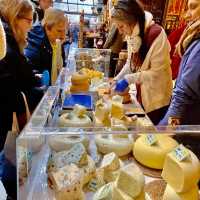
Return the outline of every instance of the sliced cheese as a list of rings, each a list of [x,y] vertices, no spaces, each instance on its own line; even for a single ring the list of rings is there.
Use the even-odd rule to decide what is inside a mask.
[[[141,171],[135,164],[132,163],[128,165],[122,168],[121,167],[120,173],[116,181],[116,184],[117,188],[118,188],[133,198],[138,197],[142,192],[144,187],[145,181],[143,173]]]
[[[68,151],[65,151],[57,153],[54,154],[53,157],[54,164],[56,168],[60,168],[68,164],[73,163],[79,166],[82,166],[87,164],[88,162],[87,158],[87,154],[84,145],[80,143],[76,144]]]
[[[162,169],[163,167],[165,158],[167,154],[168,153],[174,148],[179,144],[175,141],[175,140],[168,136],[162,135],[155,135],[155,136],[157,139],[156,143],[152,145],[150,145],[148,144],[146,139],[147,137],[147,135],[143,135],[139,137],[135,142],[133,150],[133,154],[136,160],[145,166],[156,169]]]
[[[112,197],[113,187],[113,183],[108,183],[110,184],[107,184],[100,188],[95,194],[93,198],[93,200],[113,200]]]
[[[173,153],[174,152],[170,152],[166,157],[163,170],[161,175],[166,182],[171,186],[172,186],[175,191],[179,193],[182,192],[182,193],[186,192],[190,190],[196,186],[199,180],[200,176],[200,164],[198,159],[195,154],[188,149],[190,156],[184,160],[182,161],[178,161],[175,157]]]
[[[169,185],[167,185],[163,196],[163,200],[199,200],[199,194],[198,187],[197,185],[189,191],[185,193],[176,193],[173,188]]]
[[[73,164],[71,164],[59,169],[58,170],[58,171],[50,173],[49,177],[53,186],[53,187],[55,190],[56,199],[58,200],[62,200],[83,199],[82,182],[82,174],[77,166]]]
[[[117,155],[113,152],[111,153],[110,153],[104,156],[101,164],[101,168],[105,168],[103,169],[113,171],[119,169],[120,165],[119,159]]]

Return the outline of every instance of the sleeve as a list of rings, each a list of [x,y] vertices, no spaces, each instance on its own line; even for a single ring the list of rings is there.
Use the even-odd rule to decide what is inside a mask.
[[[0,60],[4,58],[6,54],[6,39],[4,30],[1,20],[0,21]]]
[[[156,38],[151,47],[149,51],[151,51],[150,57],[148,58],[150,61],[150,65],[146,71],[142,71],[126,75],[125,77],[129,83],[129,84],[133,83],[137,83],[135,82],[142,84],[143,82],[151,80],[153,76],[156,80],[156,77],[160,75],[160,72],[165,71],[170,65],[170,53],[169,55],[170,50],[170,46],[165,33],[163,29],[157,38]]]
[[[192,50],[188,59],[184,66],[181,66],[182,70],[179,76],[180,77],[173,92],[173,95],[172,100],[170,106],[166,115],[167,118],[171,116],[181,118],[183,117],[186,111],[186,108],[190,105],[194,104],[195,102],[199,102],[200,98],[200,64],[199,66],[200,60],[200,45],[198,45],[198,49],[193,48],[195,49]]]

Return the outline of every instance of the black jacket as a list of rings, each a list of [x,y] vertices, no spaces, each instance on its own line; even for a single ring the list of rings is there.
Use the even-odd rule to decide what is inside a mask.
[[[35,25],[29,33],[28,36],[28,45],[24,52],[25,52],[25,56],[27,57],[30,64],[34,66],[34,69],[39,71],[41,74],[44,70],[48,70],[49,72],[49,74],[51,74],[52,62],[52,48],[49,41],[44,29],[41,24],[42,23],[39,23]],[[65,60],[65,58],[64,48],[62,45],[62,50],[63,64]]]
[[[24,55],[21,54],[17,43],[9,26],[6,22],[3,21],[3,25],[6,33],[7,49],[6,55],[5,58],[0,61],[0,111],[3,110],[10,110],[11,112],[20,110],[21,109],[20,105],[21,105],[23,101],[21,96],[19,91],[23,91],[26,95],[28,99],[29,98],[32,88],[35,86],[36,82],[35,77],[32,71],[32,67],[28,64],[26,59]]]

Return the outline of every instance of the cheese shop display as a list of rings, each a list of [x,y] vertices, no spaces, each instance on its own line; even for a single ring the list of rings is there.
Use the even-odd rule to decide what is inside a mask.
[[[175,192],[180,193],[185,193],[189,191],[197,185],[200,179],[200,163],[198,159],[194,153],[188,149],[183,146],[180,146],[175,149],[169,153],[168,153],[166,157],[162,174],[163,179],[172,187]],[[181,160],[178,158],[182,157],[183,159]]]
[[[133,154],[136,160],[145,166],[156,169],[163,169],[163,167],[166,155],[173,149],[177,146],[178,146],[178,144],[174,139],[170,137],[165,135],[151,134],[148,134],[140,136],[136,141],[135,141],[133,149]]]
[[[145,170],[162,172],[162,178],[166,183],[166,188],[162,188],[164,195],[157,198],[164,200],[198,200],[198,184],[200,176],[200,166],[198,158],[192,151],[192,147],[184,147],[176,141],[174,135],[185,132],[194,133],[195,127],[156,127],[152,123],[141,106],[137,101],[133,88],[130,88],[131,101],[129,103],[129,93],[114,95],[110,92],[111,80],[107,76],[109,67],[108,56],[110,50],[95,51],[75,49],[73,55],[69,55],[68,67],[61,71],[55,86],[50,86],[24,129],[17,138],[16,144],[17,148],[18,200],[100,200],[154,200],[149,198],[147,187],[150,182],[155,181],[154,177],[148,176]],[[99,93],[99,88],[107,92]],[[126,95],[126,104],[124,104]]]
[[[87,114],[86,108],[83,107],[83,106],[76,104],[73,111],[72,112],[68,112],[61,115],[59,119],[59,126],[62,127],[85,127],[92,126],[92,120]]]
[[[197,185],[192,188],[188,191],[184,193],[179,193],[175,192],[173,188],[169,185],[167,185],[167,186],[164,193],[163,198],[163,200],[199,200],[199,194],[198,187]]]

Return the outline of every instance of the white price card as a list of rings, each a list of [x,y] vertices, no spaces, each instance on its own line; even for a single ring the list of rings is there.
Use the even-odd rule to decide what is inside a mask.
[[[147,144],[151,146],[157,143],[157,138],[155,134],[147,134],[146,136],[146,140]]]
[[[180,145],[173,150],[172,153],[176,159],[180,162],[184,160],[190,156],[190,154],[188,150],[181,144],[182,145]]]

